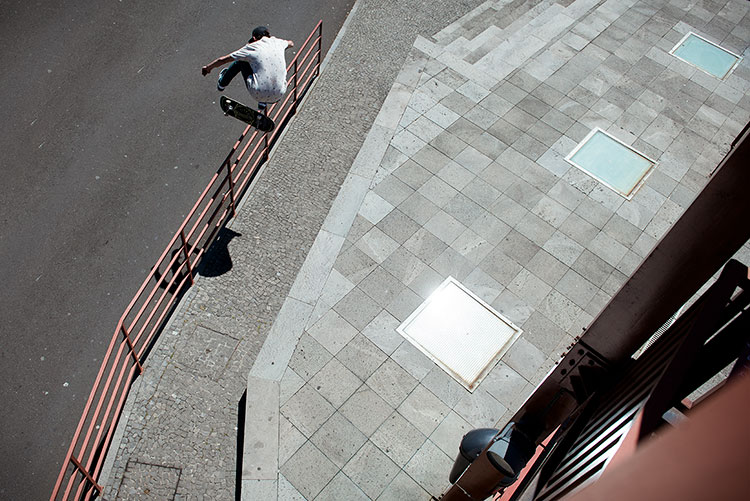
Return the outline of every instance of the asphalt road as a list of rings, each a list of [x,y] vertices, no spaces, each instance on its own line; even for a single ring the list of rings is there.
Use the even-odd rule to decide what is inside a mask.
[[[2,181],[0,193],[0,386],[0,499],[48,499],[109,340],[123,310],[244,126],[221,115],[215,83],[218,72],[202,78],[200,67],[244,44],[255,25],[266,24],[274,35],[293,40],[299,48],[319,19],[323,19],[325,53],[344,21],[355,0],[202,1],[162,2],[139,0],[82,1],[44,0],[0,1],[0,150]],[[238,99],[247,96],[239,78],[225,92]]]

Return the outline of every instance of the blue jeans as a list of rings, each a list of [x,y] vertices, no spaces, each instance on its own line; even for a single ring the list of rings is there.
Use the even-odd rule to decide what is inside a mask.
[[[217,83],[222,87],[226,87],[237,74],[241,72],[245,81],[253,74],[250,63],[246,61],[235,61],[230,64],[219,78]]]

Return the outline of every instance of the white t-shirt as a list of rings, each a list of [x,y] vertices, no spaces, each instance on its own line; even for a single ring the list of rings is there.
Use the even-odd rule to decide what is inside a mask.
[[[251,77],[246,80],[246,86],[252,97],[259,102],[265,102],[270,103],[280,101],[287,89],[287,81],[285,51],[288,45],[287,41],[273,37],[264,37],[259,40],[245,45],[230,55],[234,60],[244,60],[249,62],[253,73]]]

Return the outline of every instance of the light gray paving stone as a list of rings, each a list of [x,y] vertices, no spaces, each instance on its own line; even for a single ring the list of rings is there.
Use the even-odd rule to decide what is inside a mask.
[[[463,167],[455,161],[451,161],[437,173],[437,176],[453,188],[459,191],[465,188],[468,183],[475,177],[475,174]]]
[[[462,193],[458,193],[444,208],[443,210],[462,224],[468,227],[469,226],[480,217],[484,215],[486,211],[480,206]]]
[[[487,213],[477,218],[477,220],[468,228],[473,231],[492,245],[497,245],[506,237],[511,230],[511,227],[503,221],[491,214]],[[493,210],[499,208],[499,206],[493,205]]]
[[[506,286],[514,279],[521,270],[522,266],[503,252],[500,248],[496,248],[487,255],[487,256],[479,265],[480,268],[500,284]]]
[[[473,231],[467,228],[450,246],[467,260],[471,265],[475,266],[485,258],[488,253],[492,250],[493,246]]]
[[[416,379],[421,381],[432,369],[435,365],[433,361],[416,347],[407,339],[406,342],[402,343],[391,355],[391,359],[404,369]]]
[[[310,440],[325,456],[339,468],[342,468],[367,441],[367,437],[339,412],[335,412],[315,433]]]
[[[443,210],[439,210],[424,226],[424,228],[437,237],[447,245],[449,245],[465,231],[467,227]]]
[[[280,382],[280,395],[279,402],[281,406],[304,385],[306,381],[295,372],[291,367],[287,367]]]
[[[419,306],[423,302],[423,298],[409,288],[403,288],[400,292],[386,307],[387,311],[400,321],[405,321]]]
[[[600,230],[591,224],[576,213],[571,213],[559,227],[560,231],[582,246],[587,247],[595,237],[596,237]]]
[[[466,394],[454,408],[454,411],[467,421],[470,425],[476,428],[485,427],[492,427],[495,422],[507,411],[507,408],[495,399],[492,395],[482,388],[478,388],[472,393]]]
[[[382,263],[400,244],[391,238],[376,227],[374,227],[355,243],[355,246],[367,255],[377,263]]]
[[[508,285],[507,289],[512,292],[529,306],[536,307],[549,293],[552,289],[552,287],[526,269],[524,267]]]
[[[616,266],[623,257],[628,249],[606,233],[602,231],[593,239],[589,245],[589,249],[595,254],[612,266]]]
[[[488,374],[482,382],[480,386],[494,397],[497,401],[510,410],[515,410],[523,391],[528,384],[527,380],[501,360]]]
[[[263,499],[276,500],[278,486],[278,482],[274,480],[264,480],[242,479],[242,500]],[[167,494],[157,491],[151,493],[155,494],[155,499],[162,499],[176,496],[174,492]],[[137,499],[144,499],[141,494]],[[118,498],[124,497],[118,493]],[[140,480],[139,483],[142,487],[143,484]],[[120,490],[122,491],[122,486]]]
[[[439,208],[443,207],[459,192],[454,188],[453,188],[437,176],[433,176],[422,185],[417,192]],[[402,209],[408,216],[410,213]],[[419,222],[424,224],[424,222],[416,219]]]
[[[396,464],[399,468],[403,468],[426,439],[425,435],[422,433],[395,410],[380,426],[369,439]]]
[[[400,405],[397,409],[400,414],[426,436],[430,435],[438,425],[446,416],[450,409],[437,397],[423,386],[419,384],[412,392]]]
[[[314,499],[338,472],[338,468],[319,450],[308,440],[286,463],[282,469],[283,476],[307,499]]]
[[[379,305],[382,307],[388,306],[398,295],[405,286],[400,280],[392,275],[382,267],[378,267],[360,283],[359,287]]]
[[[334,264],[334,271],[338,272],[353,285],[357,284],[374,270],[378,263],[357,247],[352,246],[339,255]]]
[[[317,501],[336,501],[345,499],[355,501],[359,500],[364,501],[369,501],[371,498],[366,495],[363,491],[342,472],[340,471],[321,492],[315,499]]]
[[[387,214],[393,207],[387,205],[397,206],[412,194],[414,190],[394,176],[389,175],[375,185],[373,189],[365,198],[366,203],[370,193],[375,193],[384,199],[389,204],[380,204],[385,206],[379,212]],[[370,221],[377,225],[378,221]]]
[[[402,244],[416,232],[420,227],[418,224],[399,210],[395,209],[390,212],[378,223],[377,227],[387,235],[398,243]]]
[[[255,423],[250,433],[245,432],[242,465],[242,478],[252,480],[276,480],[279,463],[278,455],[279,445],[279,382],[250,376],[247,385],[248,396],[246,406],[246,419]]]
[[[365,384],[360,387],[339,410],[341,414],[345,417],[363,433],[367,436],[372,435],[394,410],[390,405]]]
[[[479,177],[500,193],[504,192],[520,178],[514,174],[497,162],[493,162],[479,174]],[[468,193],[464,193],[468,196]]]
[[[364,328],[382,309],[376,302],[360,289],[356,287],[351,291],[334,306],[334,310],[349,323],[358,330]]]
[[[387,358],[386,354],[367,338],[359,334],[337,354],[337,359],[362,380],[366,380],[383,362]]]
[[[280,415],[278,432],[279,440],[278,461],[281,468],[286,462],[308,439],[284,416]]]
[[[333,269],[329,275],[327,280],[311,314],[307,324],[308,328],[317,321],[334,305],[350,291],[354,288],[354,284],[335,269]]]
[[[416,190],[433,175],[432,173],[412,160],[409,159],[398,167],[393,174],[395,176],[413,189]]]
[[[387,359],[366,381],[368,386],[393,407],[398,407],[409,394],[414,389],[418,383],[412,376],[391,359]]]
[[[304,333],[301,337],[288,364],[303,380],[307,381],[321,369],[332,358],[332,354],[326,350],[323,346],[308,334]]]
[[[503,358],[504,362],[527,380],[531,381],[538,370],[546,360],[546,355],[538,348],[528,341],[522,335],[511,347]]]
[[[352,339],[357,335],[357,330],[333,310],[330,310],[306,332],[317,341],[330,353],[334,355],[348,343]]]
[[[343,470],[350,479],[372,499],[377,498],[393,480],[399,472],[398,466],[392,461],[379,449],[371,442],[368,441],[347,464]]]
[[[544,249],[540,249],[526,265],[526,269],[549,285],[554,286],[564,274],[568,267]]]
[[[336,408],[340,407],[359,387],[363,382],[335,358],[332,358],[310,381],[310,385],[316,389],[324,398]]]
[[[397,207],[406,215],[420,225],[424,225],[440,208],[427,198],[418,192],[416,192]],[[421,191],[424,187],[424,184],[420,189]],[[428,190],[432,188],[427,188],[424,190]]]
[[[377,499],[380,501],[401,501],[406,499],[418,501],[428,501],[432,496],[426,491],[404,471],[400,471],[394,479]]]
[[[489,304],[493,302],[504,288],[504,286],[502,285],[480,268],[476,267],[463,281],[463,285],[484,301]]]
[[[403,342],[403,337],[396,332],[396,328],[400,325],[400,321],[388,312],[384,310],[363,329],[362,334],[366,337],[388,356]]]
[[[298,429],[307,437],[312,436],[323,423],[325,423],[335,410],[328,401],[310,385],[306,384],[281,407],[282,414]]]
[[[596,293],[598,289],[594,284],[589,281],[572,269],[565,274],[557,284],[555,288],[560,292],[583,309],[589,303]]]
[[[497,245],[496,249],[505,255],[509,257],[522,266],[526,265],[534,256],[538,251],[540,246],[514,229]]]
[[[538,310],[562,329],[568,331],[582,312],[582,308],[578,306],[572,301],[556,290],[552,290],[540,304]]]
[[[428,439],[424,444],[415,454],[406,466],[404,470],[426,490],[436,496],[448,487],[448,480],[444,472],[449,471],[453,463],[453,459],[449,457]]]
[[[456,457],[459,453],[459,446],[464,435],[473,429],[471,425],[454,411],[451,411],[447,416],[429,437],[431,441],[447,455],[450,457]]]
[[[453,377],[440,367],[435,364],[428,374],[422,379],[421,384],[441,400],[446,405],[451,408],[455,406],[468,391]]]
[[[427,267],[413,280],[409,287],[411,289],[424,299],[428,298],[446,278],[430,267]]]

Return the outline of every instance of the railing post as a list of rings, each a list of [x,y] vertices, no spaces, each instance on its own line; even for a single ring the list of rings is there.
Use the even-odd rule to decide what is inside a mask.
[[[140,374],[144,373],[143,372],[143,368],[140,362],[136,353],[135,348],[129,336],[129,334],[124,324],[120,326],[124,336],[127,344],[130,349],[130,352],[133,357]]]
[[[189,274],[191,286],[194,284],[193,275],[193,270],[191,265],[189,248],[188,243],[185,237],[184,233],[184,229],[180,231],[182,243],[183,253],[184,251],[187,266]],[[232,198],[234,194],[232,190]],[[234,210],[234,205],[232,202],[233,208]]]
[[[71,455],[70,460],[75,466],[85,477],[92,485],[101,495],[104,489],[97,483],[93,477],[73,455]]]
[[[236,204],[234,188],[234,182],[232,176],[232,163],[228,157],[226,162],[227,172],[227,177],[229,186],[230,194],[230,204],[232,213],[232,217],[236,217],[236,210],[235,212]],[[191,279],[192,282],[192,276]]]

